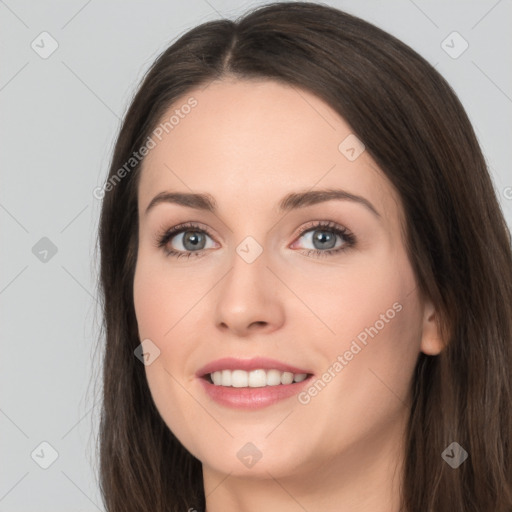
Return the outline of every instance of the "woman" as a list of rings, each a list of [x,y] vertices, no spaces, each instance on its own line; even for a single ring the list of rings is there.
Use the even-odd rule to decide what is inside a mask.
[[[107,511],[321,510],[390,512],[512,511],[511,380],[512,346],[512,259],[510,238],[477,139],[462,106],[445,80],[421,57],[397,39],[361,19],[323,5],[293,2],[259,7],[236,22],[225,20],[206,23],[186,33],[160,56],[148,72],[125,117],[105,186],[100,224],[101,278],[105,315],[104,394],[100,438],[101,486]]]

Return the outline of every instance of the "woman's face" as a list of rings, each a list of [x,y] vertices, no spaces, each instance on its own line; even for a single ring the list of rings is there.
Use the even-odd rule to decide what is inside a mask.
[[[154,132],[155,143],[144,161],[139,190],[139,248],[134,283],[134,299],[140,339],[149,355],[145,369],[152,397],[165,423],[186,448],[203,463],[204,471],[236,475],[285,477],[303,472],[320,476],[336,467],[366,470],[373,464],[387,464],[403,437],[413,370],[420,351],[432,354],[439,352],[434,311],[429,301],[422,301],[401,235],[400,222],[403,214],[398,196],[344,120],[319,98],[305,91],[270,81],[215,81],[203,90],[197,89],[175,103],[164,118],[175,116],[171,124]],[[185,223],[193,223],[167,239],[159,248],[158,239],[169,229]],[[156,202],[147,210],[155,195],[183,194]],[[190,194],[205,194],[215,208],[207,209],[207,202]],[[212,385],[208,373],[217,372]],[[325,190],[342,192],[321,195]]]

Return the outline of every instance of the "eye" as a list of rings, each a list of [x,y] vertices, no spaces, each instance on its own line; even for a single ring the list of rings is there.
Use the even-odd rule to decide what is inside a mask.
[[[316,257],[321,256],[326,256],[331,255],[345,251],[355,245],[356,239],[354,235],[349,230],[330,221],[322,221],[311,224],[301,229],[299,240],[304,239],[314,247],[305,251],[307,256],[312,255]],[[296,243],[294,243],[292,246],[293,249]]]
[[[197,257],[204,255],[207,249],[215,248],[216,244],[208,231],[195,223],[190,222],[175,226],[162,232],[156,239],[155,245],[163,250],[169,256],[178,258],[183,257],[188,258],[192,256]],[[299,240],[304,239],[309,243],[313,245],[313,249],[307,249],[302,252],[308,256],[319,257],[333,255],[349,249],[355,245],[357,239],[349,230],[330,221],[317,221],[308,224],[300,230]],[[290,246],[295,249],[296,241]],[[208,246],[208,238],[213,242]]]
[[[212,238],[205,229],[194,223],[186,223],[174,227],[165,231],[157,237],[156,246],[163,249],[167,255],[179,258],[179,257],[201,256],[206,249],[215,247],[214,243],[207,247],[207,238]]]

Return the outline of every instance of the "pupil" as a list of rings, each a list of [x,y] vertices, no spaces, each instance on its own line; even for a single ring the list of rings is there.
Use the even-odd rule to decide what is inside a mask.
[[[318,233],[317,235],[313,237],[314,242],[318,242],[321,244],[325,244],[327,240],[329,242],[330,242],[326,247],[326,245],[322,245],[316,248],[327,249],[325,248],[330,249],[334,247],[335,243],[335,238],[334,234],[327,231],[322,231],[318,230],[314,233]]]
[[[186,232],[184,236],[183,244],[186,249],[188,250],[192,250],[197,249],[201,239],[204,236],[200,233],[194,232]],[[193,244],[189,247],[187,247],[188,242],[189,243]]]

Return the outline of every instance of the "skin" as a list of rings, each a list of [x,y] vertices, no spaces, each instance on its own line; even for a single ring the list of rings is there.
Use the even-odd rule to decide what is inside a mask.
[[[435,308],[420,295],[401,235],[402,210],[399,196],[366,151],[350,162],[337,147],[352,131],[347,122],[319,98],[305,91],[271,81],[224,79],[188,93],[170,108],[167,118],[192,95],[199,103],[150,151],[144,162],[138,194],[139,218],[139,247],[134,283],[134,299],[140,339],[150,338],[161,353],[145,370],[152,396],[164,421],[186,448],[202,462],[208,512],[279,510],[283,512],[307,511],[398,512],[405,426],[409,412],[412,375],[419,353],[436,354],[441,350]],[[403,307],[308,404],[301,404],[295,396],[260,410],[242,411],[216,404],[205,394],[194,374],[202,365],[221,357],[269,357],[309,370],[320,378],[361,332],[377,322],[396,303]],[[210,232],[202,257],[174,258],[155,245],[155,239],[164,230],[191,220]],[[356,244],[345,251],[323,257],[308,256],[308,250],[326,250],[298,230],[314,221],[331,221],[355,234]],[[280,214],[277,204],[289,192],[338,187],[369,200],[381,217],[356,202],[337,199]],[[164,202],[144,213],[152,197],[163,191],[211,193],[218,205],[217,214]],[[264,249],[255,262],[247,263],[235,249],[249,235]],[[263,457],[248,469],[236,455],[248,441],[257,447]],[[184,252],[182,233],[166,244]],[[337,246],[346,243],[344,237],[337,237]]]

